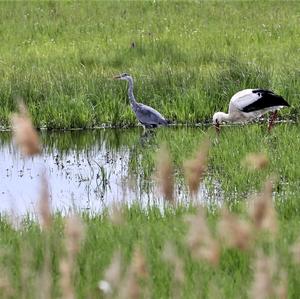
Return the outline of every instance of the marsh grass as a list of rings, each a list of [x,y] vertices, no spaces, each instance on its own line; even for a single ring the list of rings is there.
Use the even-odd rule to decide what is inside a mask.
[[[135,77],[137,99],[158,109],[169,119],[182,123],[192,123],[208,121],[216,110],[226,110],[230,97],[240,89],[260,87],[273,89],[286,98],[292,107],[282,112],[284,118],[297,118],[298,98],[300,92],[298,63],[299,30],[297,12],[300,8],[299,2],[260,2],[253,5],[249,2],[225,2],[175,3],[171,5],[161,2],[122,2],[107,3],[23,2],[1,2],[0,36],[7,42],[1,48],[0,114],[1,126],[9,126],[9,114],[15,110],[17,96],[22,96],[26,102],[36,126],[49,128],[92,127],[104,124],[121,126],[137,124],[128,103],[125,83],[111,80],[112,76],[125,71],[131,73]]]
[[[39,222],[32,217],[22,218],[16,225],[12,218],[0,216],[0,269],[0,288],[3,298],[176,298],[214,298],[218,296],[226,298],[296,298],[300,295],[299,280],[299,213],[289,213],[292,208],[287,194],[277,192],[278,198],[274,198],[274,190],[278,188],[276,179],[266,179],[269,171],[284,175],[284,164],[276,163],[276,172],[271,165],[249,169],[241,164],[249,149],[264,150],[265,155],[269,155],[269,150],[278,149],[278,140],[286,125],[276,126],[276,137],[256,125],[243,128],[227,127],[218,135],[213,132],[193,131],[187,130],[180,142],[173,143],[172,131],[162,130],[155,136],[157,143],[163,136],[169,136],[169,151],[160,152],[160,156],[165,155],[167,164],[159,160],[156,168],[161,171],[159,183],[163,186],[169,179],[172,187],[167,190],[173,192],[174,173],[171,163],[191,166],[192,160],[198,171],[192,171],[193,181],[193,199],[185,203],[142,206],[139,202],[129,205],[114,206],[97,214],[83,212],[79,215],[52,214],[50,204],[47,182],[44,176],[39,209]],[[232,151],[230,155],[222,154],[223,175],[229,174],[222,182],[234,181],[230,174],[230,167],[240,167],[240,171],[235,171],[235,177],[244,174],[244,180],[253,179],[253,173],[260,178],[260,190],[253,185],[248,191],[251,196],[238,191],[239,201],[225,200],[221,207],[208,204],[200,206],[195,200],[199,186],[208,174],[210,166],[218,167],[218,151],[223,150],[230,138],[232,149],[236,138],[240,143],[245,134],[236,131],[242,129],[248,133],[248,137],[256,143],[244,148],[240,146],[237,152]],[[252,155],[251,161],[255,166],[261,155]],[[258,145],[264,138],[271,139],[271,146],[267,140],[261,149]],[[197,150],[197,157],[191,160],[191,147]],[[28,115],[25,123],[35,133]],[[297,184],[290,179],[289,189]],[[19,146],[26,156],[26,147]],[[293,135],[293,126],[289,125],[289,130]],[[227,159],[232,159],[231,163],[223,163]],[[230,186],[241,189],[241,185]],[[144,151],[145,158],[150,154]],[[22,136],[27,132],[20,130]],[[293,159],[292,153],[288,158]]]

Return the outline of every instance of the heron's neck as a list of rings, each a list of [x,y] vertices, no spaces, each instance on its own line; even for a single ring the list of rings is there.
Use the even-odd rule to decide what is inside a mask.
[[[133,108],[137,106],[137,102],[136,102],[133,92],[133,80],[130,76],[128,79],[128,85],[129,83],[128,90],[128,96],[131,104]]]

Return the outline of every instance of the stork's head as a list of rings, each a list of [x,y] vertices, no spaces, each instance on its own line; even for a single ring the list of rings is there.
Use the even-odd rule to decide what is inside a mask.
[[[220,130],[220,124],[228,119],[228,115],[226,113],[222,112],[216,112],[213,116],[213,124],[215,127],[218,134]]]
[[[220,124],[222,121],[222,113],[220,112],[216,112],[213,116],[213,125],[215,125],[215,126]]]
[[[223,112],[216,112],[213,116],[213,124],[216,125],[223,123],[221,122],[225,122],[229,121],[229,115]]]
[[[122,73],[122,74],[115,76],[114,79],[121,80],[127,80],[127,81],[133,78],[128,74],[126,73]]]

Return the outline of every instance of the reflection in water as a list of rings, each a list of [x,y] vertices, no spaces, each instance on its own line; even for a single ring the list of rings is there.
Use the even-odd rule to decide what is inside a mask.
[[[145,135],[140,135],[140,129],[106,129],[86,131],[48,132],[42,132],[41,136],[44,147],[42,155],[32,158],[23,158],[13,145],[11,139],[11,134],[7,132],[0,132],[0,212],[13,210],[19,214],[36,211],[36,203],[39,197],[42,173],[46,172],[49,182],[52,207],[63,212],[71,209],[99,211],[114,201],[124,201],[129,202],[138,201],[145,205],[153,203],[161,203],[161,197],[155,185],[152,174],[154,166],[153,160],[147,160],[144,154],[145,150],[155,151],[158,146],[155,142],[155,131],[147,131]],[[184,187],[179,184],[176,191],[176,197],[185,200],[186,193]],[[208,198],[208,192],[204,187],[199,191],[200,198]],[[220,194],[216,193],[209,196],[220,198]],[[213,191],[219,190],[217,184]]]
[[[149,129],[145,131],[140,135],[140,142],[141,146],[146,146],[150,143],[151,139],[155,136],[156,131],[155,130],[151,130]]]

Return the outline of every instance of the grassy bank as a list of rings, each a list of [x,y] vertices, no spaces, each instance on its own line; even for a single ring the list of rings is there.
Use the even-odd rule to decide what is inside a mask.
[[[22,96],[29,107],[36,126],[51,128],[90,127],[104,124],[121,125],[137,124],[128,104],[125,82],[116,82],[110,79],[115,74],[126,71],[132,74],[136,80],[136,95],[139,100],[158,109],[168,118],[178,122],[194,123],[210,119],[214,111],[226,109],[231,96],[240,89],[255,87],[270,88],[282,95],[293,105],[282,113],[287,118],[294,117],[299,106],[298,96],[300,92],[298,61],[299,57],[298,48],[300,32],[298,21],[300,6],[299,2],[219,2],[182,3],[144,2],[53,2],[1,2],[0,7],[0,36],[3,41],[0,57],[0,126],[9,126],[9,115],[15,108],[16,96]]]

